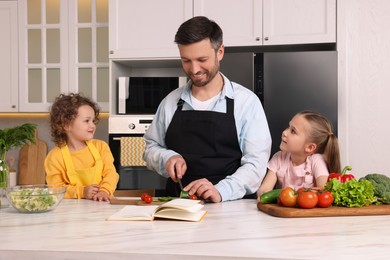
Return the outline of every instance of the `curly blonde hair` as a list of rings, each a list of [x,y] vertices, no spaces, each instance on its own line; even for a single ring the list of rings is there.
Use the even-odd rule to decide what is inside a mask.
[[[99,113],[100,109],[96,103],[78,93],[71,93],[67,95],[61,93],[55,100],[51,107],[50,116],[50,123],[52,140],[57,146],[61,146],[66,145],[68,138],[65,129],[65,127],[69,126],[77,116],[79,107],[86,105],[90,106],[94,110],[95,116],[95,124],[99,123]]]

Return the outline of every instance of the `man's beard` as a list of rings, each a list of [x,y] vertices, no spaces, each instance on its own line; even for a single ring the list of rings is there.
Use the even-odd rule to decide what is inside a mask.
[[[219,72],[219,66],[218,61],[216,61],[217,65],[216,63],[214,67],[213,67],[211,71],[205,74],[206,78],[205,80],[201,81],[194,81],[192,77],[186,73],[189,78],[191,78],[192,82],[195,87],[203,87],[210,83],[215,77]],[[202,71],[201,73],[203,73]]]

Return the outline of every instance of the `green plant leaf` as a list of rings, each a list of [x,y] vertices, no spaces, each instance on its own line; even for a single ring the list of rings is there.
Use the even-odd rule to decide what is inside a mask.
[[[11,128],[0,129],[0,158],[5,159],[6,152],[13,148],[20,147],[28,143],[35,143],[35,137],[36,125],[34,124],[28,123]]]

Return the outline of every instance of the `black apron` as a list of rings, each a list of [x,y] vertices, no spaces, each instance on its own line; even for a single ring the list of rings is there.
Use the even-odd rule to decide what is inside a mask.
[[[184,102],[181,98],[177,105],[177,109],[167,130],[165,141],[168,148],[182,155],[187,165],[187,170],[182,180],[183,186],[187,185],[191,182],[198,179],[205,178],[215,185],[227,176],[232,174],[240,167],[242,154],[239,144],[234,116],[234,100],[226,97],[227,103],[227,113],[216,112],[212,111],[182,110]],[[168,196],[178,197],[180,194],[180,188],[170,177],[167,182],[166,189]]]

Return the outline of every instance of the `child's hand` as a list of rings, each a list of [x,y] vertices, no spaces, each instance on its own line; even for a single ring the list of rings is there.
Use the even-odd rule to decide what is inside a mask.
[[[95,196],[94,194],[93,200],[101,202],[99,201],[105,201],[109,202],[109,194],[107,192],[100,190],[100,192],[99,190]]]
[[[91,185],[84,187],[84,197],[87,199],[93,199],[94,197],[99,191],[100,186],[96,184],[92,184],[94,185]]]

